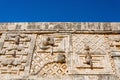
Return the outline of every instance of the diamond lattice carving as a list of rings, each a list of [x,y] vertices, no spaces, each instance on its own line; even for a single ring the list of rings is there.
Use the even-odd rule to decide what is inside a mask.
[[[51,77],[56,76],[62,76],[66,74],[67,70],[66,68],[67,68],[66,64],[56,63],[52,63],[45,65],[40,72],[40,76],[45,77],[46,77],[53,76]]]
[[[68,52],[69,45],[68,40],[69,42],[69,36],[67,35],[53,34],[50,34],[46,35],[38,35],[36,42],[36,46],[35,51],[33,55],[32,65],[31,68],[30,73],[33,75],[38,75],[43,77],[46,76],[50,76],[55,75],[59,76],[65,74],[66,72],[66,67],[67,69],[66,63],[64,63],[58,62],[58,59],[57,59],[59,55],[59,54],[63,54],[63,55],[67,56],[67,52]],[[43,42],[43,40],[47,41],[45,40],[46,36],[48,40],[48,38],[49,36],[49,39],[54,40],[53,43],[54,41],[54,45],[52,45],[52,46],[48,44],[50,43],[44,43],[49,45],[45,45],[42,48]],[[52,51],[52,55],[51,53]]]
[[[109,49],[110,49],[108,42],[108,37],[107,35],[89,34],[82,34],[76,35],[78,34],[73,34],[72,37],[72,48],[73,52],[70,60],[71,61],[71,65],[70,66],[72,67],[69,67],[70,72],[68,73],[73,74],[110,74],[112,73],[112,69],[110,61],[110,53]],[[86,52],[85,47],[86,45],[90,47],[90,49],[89,53],[90,53],[92,57],[91,61],[92,59],[92,67],[93,65],[92,70],[90,65],[85,63],[85,58]]]
[[[90,35],[81,34],[77,35],[73,35],[72,38],[72,42],[73,46],[72,44],[73,48],[72,48],[75,53],[81,53],[85,52],[84,48],[85,50],[85,45],[89,45],[90,49],[91,47],[91,52],[98,52],[102,54],[107,54],[109,50],[107,49],[109,49],[109,45],[104,43],[105,41],[106,43],[105,38],[105,36],[103,35],[98,35],[100,34],[96,35],[98,34],[94,35],[90,34],[92,35],[88,34]]]

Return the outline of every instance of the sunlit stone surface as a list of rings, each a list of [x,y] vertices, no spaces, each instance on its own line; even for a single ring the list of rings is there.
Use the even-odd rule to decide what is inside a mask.
[[[101,23],[97,22],[93,23],[93,22],[89,23],[85,22],[80,23],[76,22],[43,22],[29,23],[25,22],[27,23],[0,23],[0,80],[120,80],[120,23]]]

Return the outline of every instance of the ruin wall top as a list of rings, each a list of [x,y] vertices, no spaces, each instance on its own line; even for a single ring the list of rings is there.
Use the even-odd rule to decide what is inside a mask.
[[[32,31],[34,32],[35,31],[40,32],[38,33],[45,32],[68,32],[79,33],[83,32],[81,33],[120,33],[120,23],[112,22],[18,22],[16,23],[0,23],[0,29],[1,33],[3,31],[19,31],[28,32],[28,33]]]

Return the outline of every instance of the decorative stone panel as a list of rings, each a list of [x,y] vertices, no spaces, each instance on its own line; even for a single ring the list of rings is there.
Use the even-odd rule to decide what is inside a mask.
[[[120,80],[120,23],[116,23],[114,22],[110,23],[94,22],[44,22],[34,22],[30,23],[27,22],[23,23],[0,23],[0,80]]]
[[[67,34],[39,34],[41,35],[37,35],[35,50],[34,54],[33,55],[31,70],[30,69],[31,75],[37,75],[41,77],[52,76],[62,76],[66,74],[67,68],[67,64],[66,66],[67,60],[67,58],[69,50],[69,35]],[[49,37],[50,39],[51,37],[54,43],[53,45],[47,45],[43,45],[43,42],[44,44],[46,40],[46,44],[47,44],[46,38],[48,38]]]
[[[112,68],[110,58],[110,53],[109,48],[110,50],[108,42],[107,35],[90,34],[73,34],[72,37],[72,47],[73,53],[71,53],[72,56],[70,60],[71,61],[71,65],[69,66],[72,66],[68,69],[70,70],[69,74],[112,74],[113,72],[112,73]],[[85,47],[86,45],[90,47],[90,51],[89,51],[92,57],[92,68],[91,70],[91,66],[87,64],[85,64],[86,60],[85,61],[86,52]]]
[[[7,33],[2,35],[4,35],[4,43],[1,49],[0,56],[0,76],[2,77],[6,77],[8,75],[13,75],[15,76],[10,76],[9,79],[14,78],[12,79],[17,78],[23,78],[28,76],[29,75],[29,71],[30,67],[32,54],[34,52],[32,52],[34,48],[33,46],[34,46],[35,39],[36,35],[32,34],[15,34]],[[16,41],[17,39],[18,43],[16,45]]]

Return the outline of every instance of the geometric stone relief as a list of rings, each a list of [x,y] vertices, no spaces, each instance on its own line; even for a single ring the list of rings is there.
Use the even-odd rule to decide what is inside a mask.
[[[109,35],[109,41],[110,47],[112,52],[117,51],[119,52],[120,50],[120,35],[116,35],[112,34],[114,35]]]
[[[66,66],[67,61],[67,57],[69,49],[69,35],[67,34],[39,34],[41,35],[37,35],[36,44],[33,56],[31,69],[30,70],[31,75],[36,75],[40,77],[58,76],[61,76],[66,74],[67,70],[67,64]]]
[[[113,57],[113,59],[115,66],[114,64],[115,68],[115,74],[118,76],[119,80],[120,80],[120,73],[119,75],[120,71],[120,57]],[[119,52],[119,54],[120,54],[120,53]]]
[[[109,39],[110,49],[112,54],[111,55],[114,65],[115,69],[115,73],[118,77],[120,79],[119,75],[120,76],[119,72],[120,74],[120,35],[116,35],[112,34],[114,35],[109,35]]]
[[[120,23],[85,23],[87,22],[79,23],[76,22],[74,23],[69,22],[65,23],[44,23],[38,22],[36,23],[0,23],[0,80],[120,80]]]
[[[110,55],[108,40],[107,35],[89,34],[82,34],[76,35],[78,34],[73,34],[72,37],[72,47],[71,47],[73,51],[71,54],[71,64],[69,64],[70,68],[69,66],[69,74],[111,74],[113,73],[111,60],[109,59],[111,58]],[[86,47],[89,47],[89,49],[86,49]]]
[[[32,34],[10,34],[6,33],[3,38],[4,40],[3,46],[2,46],[0,54],[0,75],[1,77],[5,77],[5,75],[13,75],[15,76],[10,76],[9,79],[12,78],[21,78],[29,75],[30,63],[32,62],[30,62],[31,60],[33,49],[34,44],[36,35]]]

